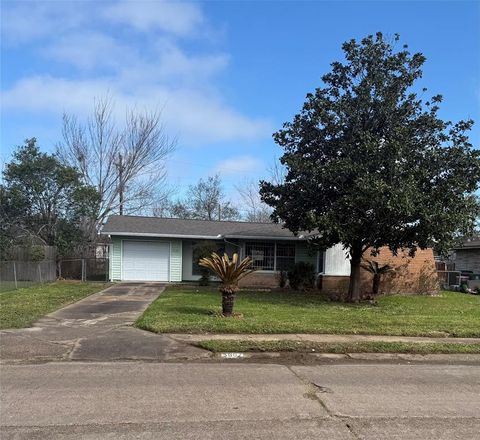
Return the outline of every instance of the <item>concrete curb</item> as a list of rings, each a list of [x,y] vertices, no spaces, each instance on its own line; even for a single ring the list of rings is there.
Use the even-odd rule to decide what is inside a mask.
[[[425,343],[452,343],[465,344],[480,343],[480,338],[465,338],[443,337],[419,337],[397,336],[375,335],[347,335],[325,334],[164,334],[164,335],[181,342],[189,343],[193,343],[206,340],[234,340],[257,341],[297,341],[323,343],[356,342],[388,342]]]
[[[219,353],[212,354],[211,359],[224,362],[232,362],[232,363],[244,361],[249,362],[262,362],[297,364],[295,363],[308,364],[340,362],[383,363],[398,363],[407,364],[412,363],[416,364],[420,363],[433,364],[457,364],[480,365],[480,354],[413,354],[391,353],[346,353],[342,354],[332,353],[315,353],[293,352],[253,352],[231,353]]]

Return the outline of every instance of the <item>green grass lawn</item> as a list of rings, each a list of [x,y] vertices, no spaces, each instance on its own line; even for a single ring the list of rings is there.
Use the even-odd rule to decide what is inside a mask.
[[[238,293],[234,311],[243,314],[243,318],[226,318],[219,316],[221,297],[214,287],[206,288],[193,288],[186,286],[169,287],[145,312],[135,323],[140,328],[156,332],[173,333],[314,333],[428,336],[480,337],[480,296],[451,292],[442,292],[440,296],[395,296],[381,297],[377,305],[332,303],[316,293],[300,293],[281,291],[242,291]]]
[[[41,317],[64,306],[77,301],[91,294],[101,290],[108,285],[104,283],[59,282],[44,284],[39,284],[29,287],[0,292],[0,329],[17,328],[27,327]]]
[[[3,279],[0,283],[0,294],[4,292],[11,291],[16,289],[21,288],[31,287],[39,284],[39,283],[31,281],[18,281],[16,285],[14,281],[3,281]]]
[[[385,342],[375,341],[345,342],[325,343],[289,340],[271,341],[227,340],[205,340],[194,344],[197,346],[215,352],[302,352],[335,353],[339,354],[348,353],[399,353],[422,354],[442,353],[453,354],[480,354],[480,343],[467,343],[469,344],[441,342],[435,343]]]

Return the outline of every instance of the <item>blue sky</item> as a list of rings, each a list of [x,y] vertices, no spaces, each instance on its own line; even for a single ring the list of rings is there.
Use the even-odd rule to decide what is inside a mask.
[[[127,106],[162,109],[168,131],[179,138],[178,147],[168,165],[171,184],[180,189],[209,174],[221,172],[227,192],[233,192],[235,183],[268,176],[267,169],[282,152],[272,141],[271,134],[300,110],[306,94],[320,84],[320,76],[327,72],[332,61],[342,58],[341,45],[344,41],[380,31],[391,35],[398,33],[411,50],[423,52],[427,59],[420,86],[445,96],[440,116],[454,120],[470,117],[478,121],[471,138],[476,147],[480,142],[480,2],[476,1],[334,1],[245,1],[175,2],[153,1],[51,1],[35,2],[2,0],[2,66],[1,161],[7,161],[14,147],[28,137],[37,137],[42,148],[51,151],[60,139],[61,116],[64,111],[87,117],[95,97],[111,95],[120,116]]]

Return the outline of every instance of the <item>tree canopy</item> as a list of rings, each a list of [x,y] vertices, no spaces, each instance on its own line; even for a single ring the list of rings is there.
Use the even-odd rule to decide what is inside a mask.
[[[280,160],[287,170],[284,183],[261,182],[261,199],[274,208],[273,217],[294,232],[309,231],[317,245],[326,246],[342,243],[349,252],[351,261],[350,296],[352,300],[359,300],[360,262],[366,250],[374,252],[386,245],[395,253],[400,249],[408,249],[413,256],[417,248],[435,247],[441,251],[449,249],[457,236],[472,233],[478,212],[478,202],[474,193],[480,185],[480,152],[469,143],[468,132],[473,124],[472,119],[453,123],[438,117],[442,95],[436,95],[425,101],[423,97],[427,89],[415,90],[415,82],[422,77],[422,67],[426,59],[421,53],[410,53],[407,44],[398,49],[399,37],[388,40],[379,32],[360,41],[350,40],[342,45],[345,61],[332,63],[330,72],[322,77],[323,85],[307,96],[301,112],[274,134],[274,141],[285,150]]]
[[[61,255],[70,252],[86,240],[85,231],[89,222],[94,219],[100,200],[98,192],[92,187],[82,183],[79,172],[74,168],[62,164],[55,156],[40,152],[35,139],[25,140],[25,144],[16,150],[11,162],[7,164],[3,173],[4,185],[0,186],[1,208],[1,217],[0,232],[3,249],[11,245],[36,240],[48,245],[57,246]]]

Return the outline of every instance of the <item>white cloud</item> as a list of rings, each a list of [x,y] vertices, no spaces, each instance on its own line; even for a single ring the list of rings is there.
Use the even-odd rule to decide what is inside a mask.
[[[170,41],[163,41],[157,45],[157,49],[159,56],[159,73],[165,77],[174,76],[205,78],[218,73],[227,67],[229,60],[229,56],[223,53],[219,53],[203,55],[189,56],[182,51],[177,45]]]
[[[247,174],[254,173],[264,168],[263,162],[254,157],[245,155],[243,156],[238,156],[229,158],[222,161],[218,163],[214,169],[214,173],[218,173],[223,176],[227,176],[243,174]]]
[[[179,134],[182,142],[198,144],[236,139],[245,140],[266,136],[270,131],[270,124],[263,120],[252,120],[231,108],[220,100],[195,90],[184,89],[175,90],[152,84],[139,85],[134,91],[125,89],[123,84],[115,78],[106,78],[91,80],[71,80],[45,76],[36,76],[21,80],[12,88],[3,92],[2,105],[7,110],[46,111],[60,113],[64,111],[76,113],[82,116],[87,116],[91,110],[94,98],[103,96],[108,92],[116,104],[117,118],[122,118],[127,107],[136,107],[140,109],[162,109],[165,122],[169,130]]]
[[[85,23],[86,13],[85,2],[53,1],[48,2],[30,1],[6,1],[1,3],[1,26],[2,40],[10,44],[24,43],[29,41],[47,37],[56,36],[60,35],[65,32],[79,27]]]
[[[95,97],[111,96],[115,102],[119,118],[124,116],[126,107],[154,110],[162,109],[167,129],[180,137],[181,142],[199,145],[230,140],[248,140],[270,136],[271,123],[260,118],[252,118],[240,112],[224,100],[216,84],[216,77],[227,69],[230,58],[228,54],[208,49],[187,54],[176,39],[177,36],[196,35],[196,31],[204,27],[206,21],[198,4],[171,2],[120,1],[116,2],[80,2],[8,3],[9,27],[18,43],[22,27],[27,27],[24,41],[37,35],[44,38],[43,43],[29,42],[34,52],[73,68],[68,75],[56,75],[54,70],[20,78],[7,89],[2,91],[3,109],[58,114],[65,111],[85,116],[90,114]],[[132,27],[127,32],[124,25]],[[29,29],[38,26],[34,32]]]
[[[205,30],[206,20],[198,4],[192,3],[158,0],[136,1],[132,0],[110,1],[81,1],[77,0],[47,1],[25,0],[20,1],[6,0],[1,2],[1,18],[2,40],[15,44],[23,43],[41,38],[57,38],[67,32],[74,30],[82,30],[85,26],[100,25],[104,28],[109,24],[126,26],[140,32],[149,32],[160,31],[173,36],[184,36],[194,35]]]
[[[92,69],[102,67],[118,67],[123,65],[127,59],[131,60],[134,55],[132,49],[111,37],[96,31],[91,31],[87,32],[76,32],[59,38],[43,50],[43,54],[50,58],[75,66],[82,69]]]
[[[103,12],[103,16],[108,20],[129,26],[143,32],[159,30],[181,36],[184,36],[196,31],[199,26],[203,24],[204,20],[203,14],[197,5],[192,3],[165,1],[159,1],[137,2],[125,0],[109,5]]]

